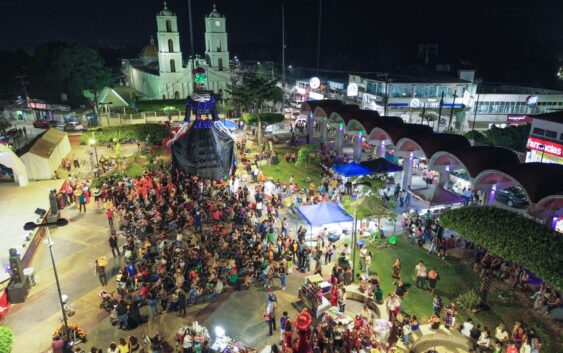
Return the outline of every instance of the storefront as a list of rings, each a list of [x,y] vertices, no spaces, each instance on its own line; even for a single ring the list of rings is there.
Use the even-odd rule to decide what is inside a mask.
[[[527,149],[529,150],[526,154],[526,162],[535,162],[550,163],[563,164],[563,144],[558,143],[535,137],[529,137],[527,143]]]

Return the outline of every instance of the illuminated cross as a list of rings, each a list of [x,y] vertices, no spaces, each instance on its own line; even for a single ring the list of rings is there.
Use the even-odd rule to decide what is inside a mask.
[[[167,9],[167,2],[168,1],[164,0],[164,9]]]

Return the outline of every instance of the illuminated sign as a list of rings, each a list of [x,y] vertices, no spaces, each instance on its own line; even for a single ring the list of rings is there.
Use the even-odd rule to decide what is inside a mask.
[[[527,148],[530,149],[543,152],[543,153],[559,157],[563,157],[563,145],[545,140],[532,137],[529,137],[527,143]]]
[[[348,85],[347,92],[347,96],[351,97],[354,96],[358,96],[359,88],[358,90],[358,85],[355,83],[351,83]]]
[[[320,79],[318,77],[314,77],[310,79],[309,84],[312,89],[316,89],[320,87]]]
[[[512,115],[507,115],[507,122],[510,123],[528,123],[532,122],[533,118],[530,116],[523,114],[510,114]]]
[[[322,95],[322,94],[311,91],[310,93],[309,91],[309,98],[317,100],[322,100],[324,99],[324,95]]]
[[[332,81],[328,81],[328,85],[330,89],[335,90],[344,90],[344,84],[342,83]]]
[[[418,98],[414,98],[410,101],[409,106],[412,108],[418,108],[420,107],[422,103],[421,102]]]
[[[528,96],[526,100],[527,105],[531,107],[536,106],[538,102],[538,97],[536,96]]]

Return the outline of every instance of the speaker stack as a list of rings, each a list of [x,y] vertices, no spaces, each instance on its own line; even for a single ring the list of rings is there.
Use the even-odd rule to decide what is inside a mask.
[[[8,296],[11,303],[23,303],[28,295],[29,289],[29,283],[28,278],[24,275],[20,257],[16,249],[12,248],[13,249],[9,249],[9,261],[11,272],[12,281],[8,289]]]

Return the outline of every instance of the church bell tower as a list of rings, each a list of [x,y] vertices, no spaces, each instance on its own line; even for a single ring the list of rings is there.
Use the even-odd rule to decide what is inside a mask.
[[[229,60],[229,56],[226,26],[226,18],[219,13],[214,4],[213,9],[209,15],[205,17],[205,35],[206,49],[205,54],[208,65],[216,71],[230,71]]]
[[[161,74],[166,73],[174,73],[183,71],[182,53],[180,47],[180,42],[176,15],[167,7],[167,3],[165,0],[163,9],[157,15],[157,29],[158,51],[159,71]]]

